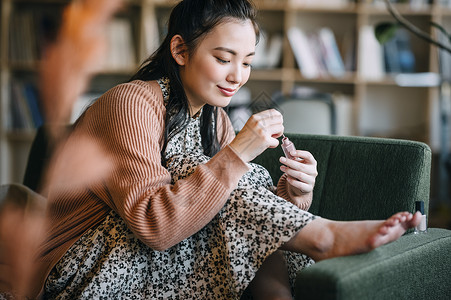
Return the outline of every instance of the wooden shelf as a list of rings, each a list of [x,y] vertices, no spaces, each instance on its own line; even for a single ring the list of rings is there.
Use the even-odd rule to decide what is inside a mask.
[[[34,138],[36,134],[36,130],[34,129],[27,129],[19,130],[15,129],[17,130],[11,130],[7,131],[6,135],[8,140],[12,142],[31,142]]]
[[[340,7],[315,6],[309,5],[292,4],[288,4],[285,9],[287,10],[285,11],[298,12],[312,13],[321,14],[357,14],[358,12],[359,5],[357,4],[351,3],[347,5]]]
[[[433,5],[424,5],[418,8],[414,8],[409,5],[411,4],[394,4],[395,9],[402,15],[407,16],[431,16],[433,13]],[[385,5],[361,4],[360,4],[358,8],[359,12],[360,13],[372,15],[391,15]]]
[[[276,92],[290,93],[295,87],[304,86],[317,89],[323,92],[345,95],[351,104],[356,125],[354,135],[378,133],[378,136],[400,136],[421,137],[421,141],[431,142],[431,125],[425,121],[434,118],[429,116],[434,109],[433,105],[437,94],[435,88],[423,87],[419,89],[411,87],[400,88],[392,76],[387,75],[377,80],[368,80],[359,77],[359,72],[348,72],[341,77],[324,76],[320,78],[306,78],[298,68],[287,35],[288,30],[294,25],[309,31],[328,26],[336,33],[341,52],[343,50],[344,38],[348,35],[355,40],[355,65],[348,70],[359,70],[359,58],[361,54],[359,44],[359,31],[363,26],[376,24],[381,21],[393,19],[384,5],[374,6],[371,0],[363,0],[352,2],[342,7],[324,7],[295,4],[287,0],[253,0],[261,13],[260,27],[267,29],[268,36],[279,33],[283,35],[282,56],[276,69],[253,68],[247,85],[252,95],[253,99],[262,93],[272,95]],[[180,0],[128,0],[126,8],[118,15],[131,21],[136,58],[135,64],[116,70],[106,70],[96,74],[91,83],[92,92],[98,93],[104,91],[121,80],[127,78],[139,68],[140,59],[149,55],[146,50],[157,38],[146,31],[150,19],[156,17],[159,26],[163,26],[170,10]],[[9,61],[9,33],[11,16],[21,9],[33,11],[34,9],[59,11],[58,5],[62,7],[70,0],[3,0],[1,6],[1,39],[0,72],[1,76],[0,113],[2,121],[9,114],[10,90],[11,81],[36,77],[39,66],[39,61],[22,63]],[[413,98],[410,103],[417,105],[415,112],[420,111],[420,123],[406,126],[402,124],[385,132],[381,131],[376,127],[374,131],[359,128],[368,105],[374,105],[371,101],[380,103],[380,97],[387,97],[386,102],[396,106],[398,102],[403,102],[405,93]],[[451,8],[438,5],[434,3],[415,10],[407,4],[396,4],[395,8],[410,20],[417,20],[421,28],[430,30],[429,22],[446,20],[445,26],[451,27]],[[11,131],[0,124],[0,146],[2,155],[8,155],[0,161],[4,162],[15,155],[4,150],[17,143],[31,143],[35,131]],[[436,70],[436,50],[426,43],[416,41],[412,48],[419,61],[418,70],[425,73]],[[11,172],[7,170],[0,172],[0,183],[15,179],[8,177]],[[21,163],[11,162],[12,167]],[[378,111],[386,108],[377,107]]]

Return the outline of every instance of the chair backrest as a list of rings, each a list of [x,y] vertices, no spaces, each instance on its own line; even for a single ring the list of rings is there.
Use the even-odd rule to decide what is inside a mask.
[[[282,114],[284,118],[284,122],[285,132],[290,133],[313,134],[319,134],[323,135],[336,134],[336,116],[335,107],[331,95],[326,93],[312,93],[308,95],[297,95],[283,96],[277,99],[276,98],[277,108]]]
[[[317,161],[318,174],[316,181],[310,212],[331,219],[339,220],[382,219],[387,217],[398,211],[407,211],[414,212],[415,201],[424,201],[426,213],[428,213],[430,186],[431,150],[426,144],[412,141],[364,137],[307,135],[297,134],[286,134],[295,145],[297,149],[302,149],[310,151]],[[280,146],[275,149],[268,149],[254,161],[268,168],[275,184],[281,175],[279,157],[283,154]]]

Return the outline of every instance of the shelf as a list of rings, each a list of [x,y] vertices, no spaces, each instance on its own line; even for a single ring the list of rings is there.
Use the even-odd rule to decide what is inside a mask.
[[[428,72],[423,73],[399,74],[388,74],[383,78],[379,80],[361,80],[362,83],[369,85],[374,85],[395,86],[413,88],[421,88],[438,87],[440,84],[440,75],[436,73]]]
[[[319,6],[296,4],[291,3],[286,6],[286,11],[301,12],[309,13],[326,14],[357,14],[358,12],[359,5],[358,4],[350,3],[344,6],[333,7]]]
[[[430,142],[433,128],[428,122],[435,117],[433,104],[437,93],[434,85],[423,87],[401,87],[392,74],[387,74],[376,80],[361,79],[362,53],[359,31],[364,25],[373,26],[381,21],[394,20],[384,5],[377,6],[370,4],[371,0],[356,1],[339,7],[309,6],[295,3],[288,0],[253,0],[260,12],[258,22],[267,35],[267,50],[274,36],[277,45],[282,44],[280,61],[274,63],[275,59],[267,60],[268,64],[255,64],[247,84],[251,99],[260,99],[261,95],[270,97],[280,92],[288,94],[298,87],[310,88],[336,96],[341,95],[343,99],[333,98],[342,104],[337,111],[348,109],[343,118],[352,123],[352,134],[362,135],[378,134],[397,137],[403,136]],[[102,93],[119,83],[126,81],[136,72],[142,59],[150,56],[148,52],[164,32],[169,13],[180,0],[127,0],[127,6],[117,15],[119,19],[124,18],[130,21],[133,50],[134,59],[124,64],[116,64],[120,69],[100,71],[92,78],[88,92],[98,94]],[[11,57],[24,60],[31,56],[7,56],[10,45],[9,32],[14,14],[22,12],[50,12],[58,18],[63,7],[70,0],[11,0],[2,2],[2,14],[1,30],[2,52],[0,63],[2,77],[0,112],[3,121],[9,112],[10,88],[12,80],[32,81],[36,79],[39,68],[39,52],[26,62],[12,62]],[[312,79],[305,77],[297,67],[297,61],[287,36],[288,30],[293,27],[298,27],[308,35],[316,34],[319,28],[330,28],[334,34],[341,54],[346,53],[344,60],[347,72],[341,77],[324,76]],[[430,30],[429,21],[439,21],[447,28],[451,27],[451,7],[442,7],[436,4],[427,5],[419,9],[413,9],[407,4],[396,4],[395,7],[401,14],[424,30]],[[32,142],[35,130],[8,130],[3,124],[0,128],[0,147],[7,159],[1,159],[2,163],[22,154],[14,152],[16,148]],[[412,50],[416,59],[416,70],[426,73],[434,70],[436,56],[432,46],[412,39]],[[6,172],[0,172],[0,183],[11,180],[20,164],[13,161]],[[331,70],[330,65],[321,65],[321,75],[326,70]],[[159,31],[158,35],[148,27],[156,25]],[[381,117],[391,116],[389,122],[381,122]],[[360,114],[362,110],[368,109],[367,115]],[[410,118],[417,120],[414,124],[409,124]],[[278,66],[266,69],[262,66]],[[282,41],[277,35],[283,36]],[[348,70],[360,70],[356,72]]]
[[[287,4],[282,1],[254,1],[255,5],[259,11],[283,11],[287,9]]]
[[[8,130],[6,134],[7,139],[12,142],[31,142],[34,138],[36,134],[36,129],[30,130],[32,129],[28,130]]]
[[[271,81],[278,81],[282,80],[284,70],[282,69],[253,69],[250,76],[250,80]]]
[[[67,4],[71,1],[69,0],[38,0],[40,1],[32,0],[12,0],[12,3],[15,4],[33,4],[31,5],[40,4],[44,5],[47,4]],[[40,3],[37,3],[38,2]]]
[[[433,5],[424,5],[419,8],[413,8],[408,4],[393,4],[394,8],[402,15],[407,16],[431,16],[433,13]],[[384,3],[384,5],[362,4],[358,4],[358,11],[363,14],[374,15],[390,15],[390,13],[386,7]]]
[[[38,72],[39,68],[40,62],[27,62],[21,63],[17,62],[13,62],[9,64],[8,68],[11,72],[15,73],[16,72],[27,72],[34,73]],[[110,69],[103,69],[96,73],[96,75],[100,76],[105,75],[123,75],[134,74],[134,72],[136,72],[139,67],[139,65],[135,65],[133,66],[128,67],[130,68]]]
[[[354,85],[358,83],[356,77],[355,73],[348,73],[344,76],[339,78],[330,76],[326,76],[310,79],[312,78],[307,78],[303,77],[301,73],[296,69],[294,69],[290,72],[292,72],[294,80],[298,82],[320,83],[329,84],[349,84]]]

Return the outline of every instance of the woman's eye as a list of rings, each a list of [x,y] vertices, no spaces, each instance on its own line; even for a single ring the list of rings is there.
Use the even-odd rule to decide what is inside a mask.
[[[224,64],[228,63],[230,61],[224,60],[223,59],[216,57],[218,58],[216,58],[219,63]]]
[[[242,64],[246,67],[251,67],[253,66],[249,63],[244,63]]]

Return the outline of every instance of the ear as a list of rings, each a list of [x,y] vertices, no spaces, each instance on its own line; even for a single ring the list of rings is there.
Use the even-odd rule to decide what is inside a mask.
[[[170,45],[170,48],[172,56],[177,63],[181,66],[185,65],[187,58],[187,51],[186,46],[183,39],[180,35],[176,35],[172,37]]]

